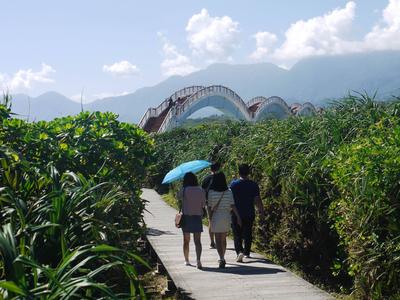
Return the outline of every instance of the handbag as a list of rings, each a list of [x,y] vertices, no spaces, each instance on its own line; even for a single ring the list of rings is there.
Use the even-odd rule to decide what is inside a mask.
[[[181,228],[183,225],[183,214],[180,210],[179,213],[176,214],[175,219],[175,225],[177,228]]]
[[[206,207],[208,207],[208,197],[209,191],[213,182],[214,178],[214,175],[212,175],[211,179],[206,189],[205,188],[206,203]],[[207,210],[209,209],[203,208],[203,211],[202,218],[206,218],[208,215],[209,219],[211,219],[210,216],[210,212]]]
[[[183,225],[183,219],[184,214],[183,213],[184,197],[185,193],[185,188],[183,191],[183,195],[182,204],[180,209],[178,213],[176,214],[175,219],[175,224],[176,228],[181,228]]]

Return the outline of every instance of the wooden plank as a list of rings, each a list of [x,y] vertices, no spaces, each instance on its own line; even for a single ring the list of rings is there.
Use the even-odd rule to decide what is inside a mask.
[[[174,218],[176,210],[167,205],[154,190],[144,189],[142,198],[148,201],[147,208],[148,212],[145,213],[145,220],[147,227],[147,238],[160,259],[177,288],[181,289],[189,297],[195,299],[334,299],[329,294],[321,290],[282,267],[267,260],[259,254],[252,253],[252,258],[245,259],[243,263],[235,263],[236,254],[233,248],[233,241],[229,239],[226,257],[227,264],[225,269],[218,269],[218,255],[215,249],[209,249],[210,243],[206,226],[202,235],[203,252],[202,257],[203,271],[198,270],[195,266],[195,260],[194,242],[190,246],[190,258],[194,266],[185,266],[182,250],[182,231],[174,227]]]

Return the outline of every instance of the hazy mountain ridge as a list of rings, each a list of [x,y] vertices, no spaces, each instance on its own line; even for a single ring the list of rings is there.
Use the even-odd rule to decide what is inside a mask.
[[[78,114],[81,110],[81,105],[78,103],[73,101],[61,94],[53,91],[49,91],[37,97],[30,97],[24,94],[19,94],[13,95],[12,104],[12,111],[18,115],[22,118],[28,118],[32,121],[47,120],[51,120],[57,117],[60,117],[68,115],[73,115]]]
[[[194,85],[207,85],[220,84],[230,87],[246,101],[256,96],[280,96],[290,103],[310,101],[319,106],[329,99],[341,97],[353,90],[361,92],[365,91],[372,94],[377,91],[379,97],[388,97],[392,95],[400,95],[400,51],[386,51],[338,56],[315,57],[302,60],[290,69],[286,70],[269,63],[241,65],[215,64],[186,76],[173,76],[152,87],[142,88],[131,94],[98,100],[85,105],[84,109],[92,111],[112,111],[120,115],[121,121],[137,122],[148,107],[155,107],[174,92],[184,87]],[[64,115],[75,114],[81,110],[80,104],[72,101],[56,92],[49,92],[31,100],[30,119],[47,120]],[[27,96],[15,95],[13,104],[14,111],[23,115],[27,115],[28,101]]]

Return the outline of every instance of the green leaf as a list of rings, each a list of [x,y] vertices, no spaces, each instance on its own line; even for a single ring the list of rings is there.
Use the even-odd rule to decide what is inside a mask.
[[[16,294],[23,296],[27,296],[27,293],[14,282],[10,281],[4,281],[0,282],[0,287],[5,289]]]
[[[98,246],[96,246],[90,249],[90,251],[95,252],[112,252],[121,251],[121,250],[115,247],[104,244]]]

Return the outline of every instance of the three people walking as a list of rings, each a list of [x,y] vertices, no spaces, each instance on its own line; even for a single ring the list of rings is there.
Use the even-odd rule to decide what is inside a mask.
[[[250,253],[252,241],[252,230],[255,217],[255,211],[254,206],[256,206],[261,217],[265,216],[260,196],[260,192],[257,183],[249,179],[250,169],[248,165],[241,165],[239,168],[239,179],[232,181],[229,189],[224,173],[220,172],[218,164],[213,164],[211,169],[212,173],[203,181],[202,188],[198,184],[197,177],[191,172],[185,174],[183,181],[183,186],[177,196],[182,207],[183,217],[183,223],[182,227],[183,235],[183,251],[186,265],[190,265],[189,258],[189,251],[190,235],[192,232],[195,245],[197,262],[197,268],[202,269],[201,258],[202,247],[201,242],[202,222],[203,208],[207,205],[207,211],[208,211],[211,245],[216,247],[219,257],[218,264],[220,268],[224,268],[226,264],[225,258],[226,246],[226,237],[231,227],[234,237],[235,250],[237,255],[236,262],[242,262],[244,256],[250,257]]]

